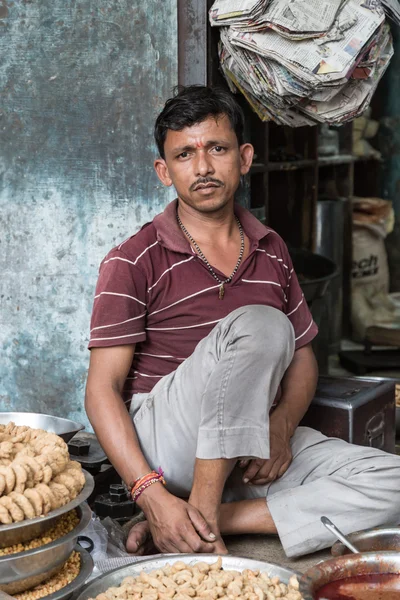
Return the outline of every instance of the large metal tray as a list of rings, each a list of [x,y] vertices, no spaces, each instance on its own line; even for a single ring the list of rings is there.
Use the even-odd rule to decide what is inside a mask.
[[[67,442],[79,431],[84,430],[84,425],[68,419],[45,414],[25,412],[0,412],[0,425],[6,425],[10,422],[14,422],[18,426],[28,426],[35,429],[43,429],[51,433],[55,433],[61,437]]]
[[[76,508],[79,519],[79,523],[73,530],[64,536],[50,543],[34,549],[0,557],[0,590],[12,594],[23,592],[41,583],[56,573],[60,569],[71,554],[77,542],[78,538],[89,523],[91,518],[91,511],[88,505],[85,503]]]
[[[49,513],[45,516],[39,517],[8,525],[0,525],[0,548],[2,548],[16,544],[26,542],[40,536],[53,526],[62,515],[75,508],[88,499],[94,488],[94,481],[92,476],[88,472],[84,471],[86,482],[84,487],[78,496],[73,500],[67,504]]]
[[[143,569],[146,572],[156,569],[163,568],[167,563],[171,564],[179,560],[193,566],[197,562],[213,563],[217,560],[218,556],[214,554],[169,554],[167,555],[160,555],[160,558],[154,558],[138,562],[128,566],[116,569],[97,578],[85,586],[75,600],[87,600],[90,598],[94,598],[99,594],[106,591],[109,587],[119,586],[124,578],[128,576],[138,576]],[[271,576],[278,576],[282,582],[287,584],[291,576],[295,573],[300,581],[301,573],[287,569],[276,564],[228,555],[222,557],[222,567],[225,569],[241,571],[245,569],[259,570],[267,573]]]

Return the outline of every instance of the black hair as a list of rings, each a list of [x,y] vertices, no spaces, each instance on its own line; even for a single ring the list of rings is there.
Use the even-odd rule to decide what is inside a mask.
[[[244,115],[242,110],[230,92],[220,87],[210,87],[199,85],[177,86],[174,90],[174,96],[166,101],[164,108],[157,118],[154,130],[154,135],[160,156],[165,159],[164,144],[168,130],[178,131],[202,122],[210,116],[217,117],[223,115],[227,116],[236,135],[239,145],[243,144]]]

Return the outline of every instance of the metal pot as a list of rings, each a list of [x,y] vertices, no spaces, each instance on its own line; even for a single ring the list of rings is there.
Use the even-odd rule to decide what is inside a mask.
[[[83,504],[76,509],[80,520],[77,526],[70,532],[66,535],[46,545],[27,551],[0,557],[0,590],[12,595],[18,593],[25,591],[41,583],[56,574],[61,568],[72,552],[80,535],[90,521],[91,517],[91,510],[87,504]]]
[[[400,572],[400,552],[381,552],[378,553],[352,554],[343,556],[319,563],[306,571],[300,580],[300,590],[303,596],[304,600],[314,600],[316,592],[327,583],[359,575],[378,574],[394,574],[398,575]]]
[[[400,527],[381,527],[362,531],[347,535],[348,539],[362,552],[378,552],[387,551],[400,552]],[[350,554],[350,550],[344,546],[341,542],[336,542],[331,549],[331,554],[335,557]]]

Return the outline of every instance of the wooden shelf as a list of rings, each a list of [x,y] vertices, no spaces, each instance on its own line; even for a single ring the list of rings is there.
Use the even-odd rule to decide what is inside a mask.
[[[315,166],[315,159],[303,159],[299,160],[280,162],[269,162],[267,169],[269,172],[280,171],[291,171]]]
[[[251,167],[250,172],[250,174],[254,174],[263,173],[267,172],[268,169],[266,165],[262,163],[260,163],[254,162]]]
[[[344,165],[353,163],[356,159],[356,157],[350,154],[338,154],[340,155],[323,156],[318,158],[318,164],[320,167],[329,166]]]

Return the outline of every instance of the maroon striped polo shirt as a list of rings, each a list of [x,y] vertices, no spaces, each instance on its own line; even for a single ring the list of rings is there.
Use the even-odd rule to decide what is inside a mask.
[[[149,392],[160,379],[174,370],[192,353],[199,341],[207,335],[217,323],[235,309],[245,305],[259,304],[275,307],[287,315],[294,328],[297,349],[311,341],[318,332],[300,288],[286,245],[277,233],[261,224],[249,211],[236,204],[235,211],[250,242],[249,255],[241,264],[232,281],[226,285],[223,301],[218,298],[218,285],[205,264],[194,251],[176,221],[177,199],[150,223],[144,225],[140,231],[109,252],[101,264],[92,313],[89,348],[136,344],[134,359],[124,388],[124,398],[127,402],[134,393]],[[225,274],[214,270],[223,281]]]

